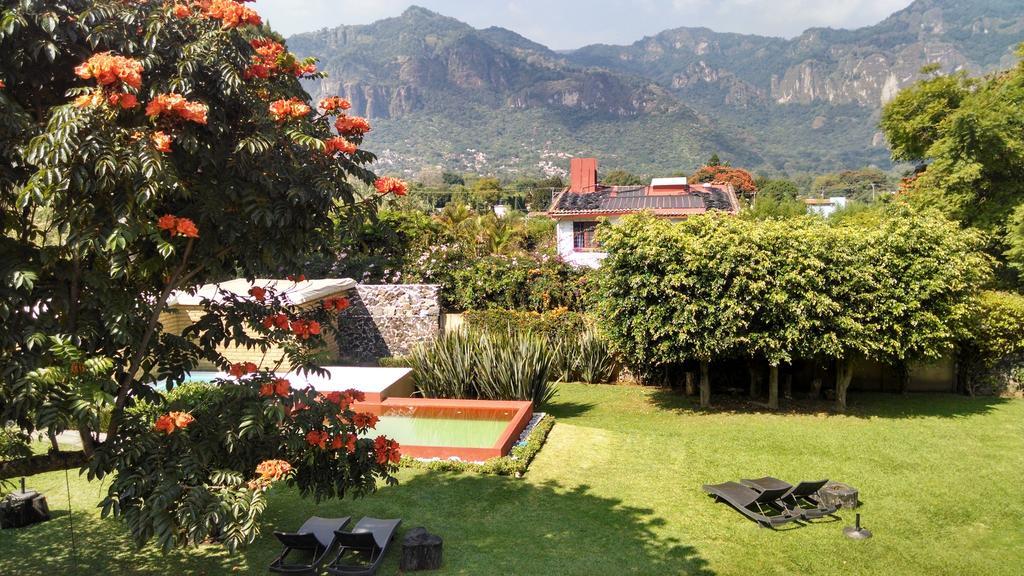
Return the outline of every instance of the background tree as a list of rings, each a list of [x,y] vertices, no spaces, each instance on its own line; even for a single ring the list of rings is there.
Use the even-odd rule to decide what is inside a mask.
[[[756,181],[758,192],[758,199],[767,198],[777,201],[795,200],[799,193],[799,188],[797,184],[788,179],[774,178],[763,178]]]
[[[324,398],[273,379],[274,364],[232,367],[216,350],[229,343],[265,350],[280,344],[298,370],[317,370],[314,354],[342,301],[303,311],[288,305],[284,296],[254,287],[250,298],[208,302],[204,316],[183,334],[163,332],[159,319],[172,292],[223,279],[301,273],[311,254],[329,252],[332,220],[352,217],[352,206],[374,204],[382,194],[405,194],[406,184],[392,178],[378,178],[364,167],[375,157],[359,148],[370,124],[346,113],[349,103],[337,97],[310,104],[297,79],[316,76],[314,61],[295,59],[248,6],[230,0],[172,4],[71,0],[64,2],[6,4],[0,17],[0,117],[13,121],[2,129],[0,266],[1,420],[15,420],[24,432],[78,430],[85,450],[69,456],[54,454],[3,466],[0,476],[38,472],[78,461],[95,477],[114,476],[103,511],[125,519],[139,543],[155,537],[165,548],[215,537],[234,547],[254,537],[267,486],[284,479],[316,498],[371,491],[378,480],[391,481],[397,447],[385,438],[356,440],[373,421],[348,409],[343,398]],[[222,383],[233,409],[205,415],[171,410],[153,385],[178,385],[202,358],[240,376]]]
[[[638,186],[647,184],[648,180],[641,176],[636,175],[624,170],[613,170],[601,176],[601,183],[606,185],[615,186]]]
[[[841,196],[853,201],[864,202],[870,202],[878,199],[895,187],[886,173],[876,168],[864,168],[856,170],[850,170],[834,173],[824,174],[815,178],[811,184],[811,196],[816,197],[826,197]]]
[[[892,147],[895,159],[925,164],[916,176],[905,182],[906,194],[915,205],[940,208],[950,217],[991,234],[991,253],[1002,256],[1009,247],[1006,257],[1018,262],[1020,252],[1012,249],[1020,242],[1020,228],[1014,214],[1024,199],[1024,154],[1024,110],[1020,104],[1024,97],[1024,61],[1012,69],[977,80],[970,80],[960,75],[934,77],[920,82],[905,90],[884,108],[882,126]],[[1024,47],[1017,53],[1024,57]]]

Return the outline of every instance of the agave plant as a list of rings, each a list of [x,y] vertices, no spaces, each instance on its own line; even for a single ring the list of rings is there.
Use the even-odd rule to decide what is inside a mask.
[[[413,370],[414,383],[421,394],[426,397],[437,398],[464,398],[474,396],[476,392],[472,384],[476,378],[476,358],[478,343],[478,338],[467,331],[460,330],[442,335],[433,341],[415,348],[407,359],[409,365]]]
[[[478,357],[479,373],[477,384],[480,397],[488,399],[511,399],[532,400],[537,406],[546,402],[554,395],[554,388],[549,385],[549,378],[552,359],[547,341],[542,337],[527,333],[512,332],[505,334],[488,334],[481,337]]]
[[[588,330],[581,335],[577,342],[576,354],[573,362],[574,371],[581,381],[591,383],[606,383],[614,381],[618,366],[608,346],[608,342],[593,330]]]

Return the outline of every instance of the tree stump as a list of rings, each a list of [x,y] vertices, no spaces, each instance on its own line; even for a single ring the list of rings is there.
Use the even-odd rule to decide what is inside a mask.
[[[440,568],[442,564],[442,554],[443,542],[442,537],[428,533],[424,527],[417,527],[408,531],[404,537],[400,565],[402,571],[434,570]]]
[[[13,492],[0,502],[0,528],[18,528],[49,520],[51,517],[45,497],[35,491]]]
[[[817,492],[818,498],[823,505],[830,506],[840,506],[844,509],[851,509],[859,507],[859,492],[857,489],[845,484],[837,482],[829,482]]]

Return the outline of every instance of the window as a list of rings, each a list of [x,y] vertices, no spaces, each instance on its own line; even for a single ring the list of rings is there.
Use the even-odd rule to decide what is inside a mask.
[[[585,222],[578,222],[573,222],[573,247],[575,251],[588,251],[596,249],[597,245],[595,241],[595,234],[597,229],[598,223],[593,221]]]

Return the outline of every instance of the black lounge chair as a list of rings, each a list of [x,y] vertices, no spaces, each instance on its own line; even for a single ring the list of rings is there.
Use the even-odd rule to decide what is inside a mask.
[[[810,481],[803,481],[795,486],[773,477],[764,477],[757,479],[741,479],[742,483],[759,492],[768,489],[786,489],[785,494],[778,500],[789,510],[798,514],[805,520],[816,519],[836,513],[837,507],[823,504],[816,495],[819,490],[827,484],[828,480]]]
[[[271,572],[284,574],[305,575],[315,575],[330,551],[336,543],[336,531],[341,530],[349,523],[351,517],[335,518],[323,518],[314,516],[305,521],[298,531],[293,533],[275,531],[274,534],[284,546],[284,550],[271,564],[269,568]],[[293,559],[287,557],[294,553]]]
[[[800,519],[799,515],[785,509],[776,501],[787,491],[784,489],[766,490],[759,492],[747,486],[734,482],[727,482],[720,484],[703,486],[703,490],[720,501],[725,501],[738,511],[759,524],[768,527],[773,527]]]
[[[336,531],[335,536],[340,548],[336,556],[326,568],[328,573],[337,576],[372,576],[377,572],[401,522],[401,519],[380,519],[364,517],[353,527],[352,532]]]

